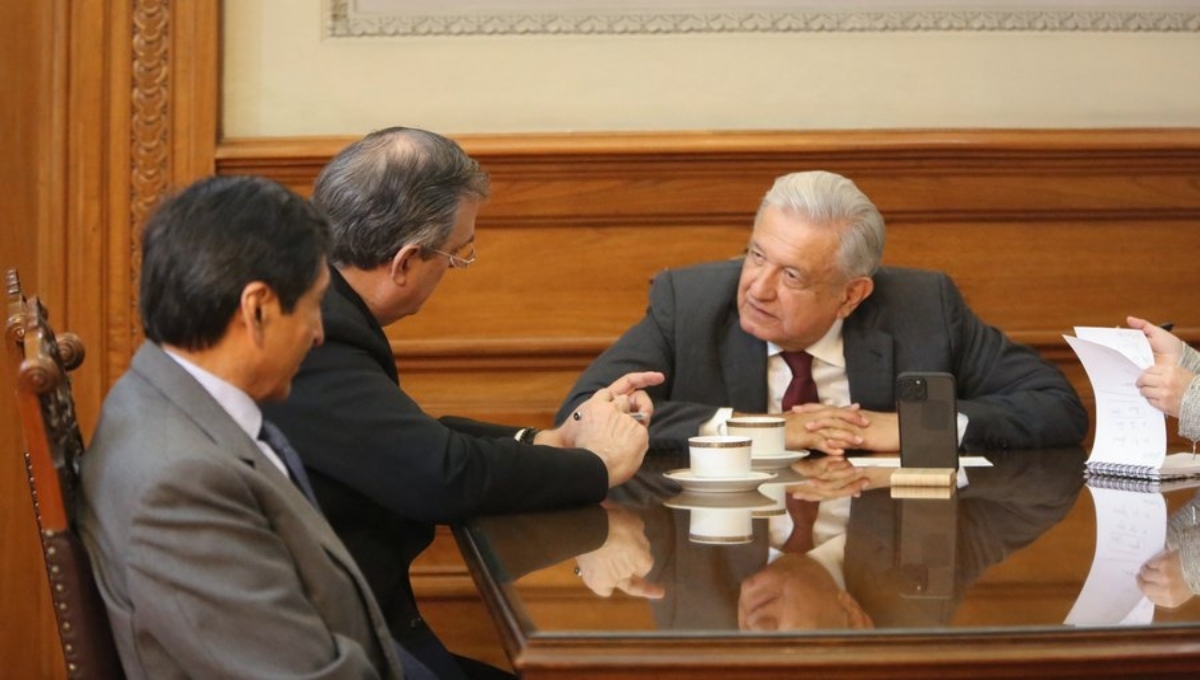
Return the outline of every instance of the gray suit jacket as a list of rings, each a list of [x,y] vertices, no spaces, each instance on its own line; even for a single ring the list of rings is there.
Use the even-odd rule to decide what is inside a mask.
[[[1182,397],[1179,416],[1179,435],[1193,441],[1200,440],[1200,376],[1192,380]],[[1200,352],[1185,344],[1178,364],[1188,370],[1200,375]]]
[[[1167,547],[1176,550],[1179,554],[1180,564],[1184,580],[1193,594],[1200,594],[1200,520],[1196,519],[1200,516],[1200,495],[1197,495],[1168,518]]]
[[[315,678],[403,677],[390,636],[362,575],[326,521],[285,475],[278,470],[204,389],[157,345],[145,343],[106,399],[97,432],[83,460],[80,526],[110,618],[123,664],[130,678],[212,677],[241,678],[300,676]]]
[[[851,399],[870,411],[895,411],[894,380],[903,371],[943,371],[956,375],[958,410],[971,419],[962,444],[967,451],[1076,445],[1087,432],[1087,416],[1074,390],[1062,373],[1027,347],[1017,345],[973,314],[948,276],[936,272],[884,267],[874,276],[875,290],[844,322],[843,337]],[[766,412],[766,344],[741,330],[735,298],[742,260],[730,260],[661,272],[652,283],[648,313],[582,374],[558,414],[559,422],[592,393],[628,371],[663,371],[668,380],[647,391],[656,403],[651,434],[656,441],[682,443],[723,406],[746,412]]]

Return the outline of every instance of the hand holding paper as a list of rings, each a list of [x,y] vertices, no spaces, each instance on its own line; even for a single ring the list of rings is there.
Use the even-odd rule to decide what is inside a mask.
[[[1144,335],[1150,346],[1154,357],[1154,363],[1173,365],[1178,364],[1182,350],[1182,341],[1171,333],[1168,328],[1163,328],[1141,318],[1129,316],[1126,321],[1131,328],[1139,331]]]
[[[1170,352],[1158,352],[1157,356],[1145,329],[1097,328],[1076,327],[1076,337],[1063,336],[1079,357],[1091,383],[1096,399],[1096,434],[1087,467],[1089,473],[1125,476],[1146,479],[1168,479],[1200,474],[1200,466],[1193,465],[1188,454],[1166,455],[1166,426],[1164,414],[1142,395],[1139,383],[1147,369],[1156,366],[1155,360],[1169,358]],[[1159,351],[1171,344],[1157,335],[1162,329],[1148,332],[1155,335]]]

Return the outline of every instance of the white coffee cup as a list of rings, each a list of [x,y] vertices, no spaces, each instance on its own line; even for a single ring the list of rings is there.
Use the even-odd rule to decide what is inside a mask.
[[[736,416],[725,421],[728,435],[749,437],[752,441],[752,457],[780,455],[786,450],[786,421],[783,417],[771,416]]]
[[[751,471],[751,440],[745,436],[711,435],[709,436],[696,436],[689,438],[690,471],[698,478],[735,478],[748,476]]]

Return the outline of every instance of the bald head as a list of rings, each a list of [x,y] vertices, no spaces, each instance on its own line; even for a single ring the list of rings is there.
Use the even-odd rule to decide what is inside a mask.
[[[439,249],[452,233],[461,200],[465,198],[484,199],[488,196],[489,178],[476,161],[466,154],[458,144],[448,138],[420,129],[394,127],[374,132],[340,151],[321,172],[314,187],[313,202],[329,219],[333,237],[332,260],[334,264],[368,270],[386,263],[405,245],[416,245],[424,249]]]

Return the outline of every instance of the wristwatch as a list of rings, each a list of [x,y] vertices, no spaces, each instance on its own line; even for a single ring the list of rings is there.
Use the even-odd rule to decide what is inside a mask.
[[[519,443],[531,445],[535,443],[534,440],[539,431],[537,428],[523,428],[516,433],[514,437]]]

